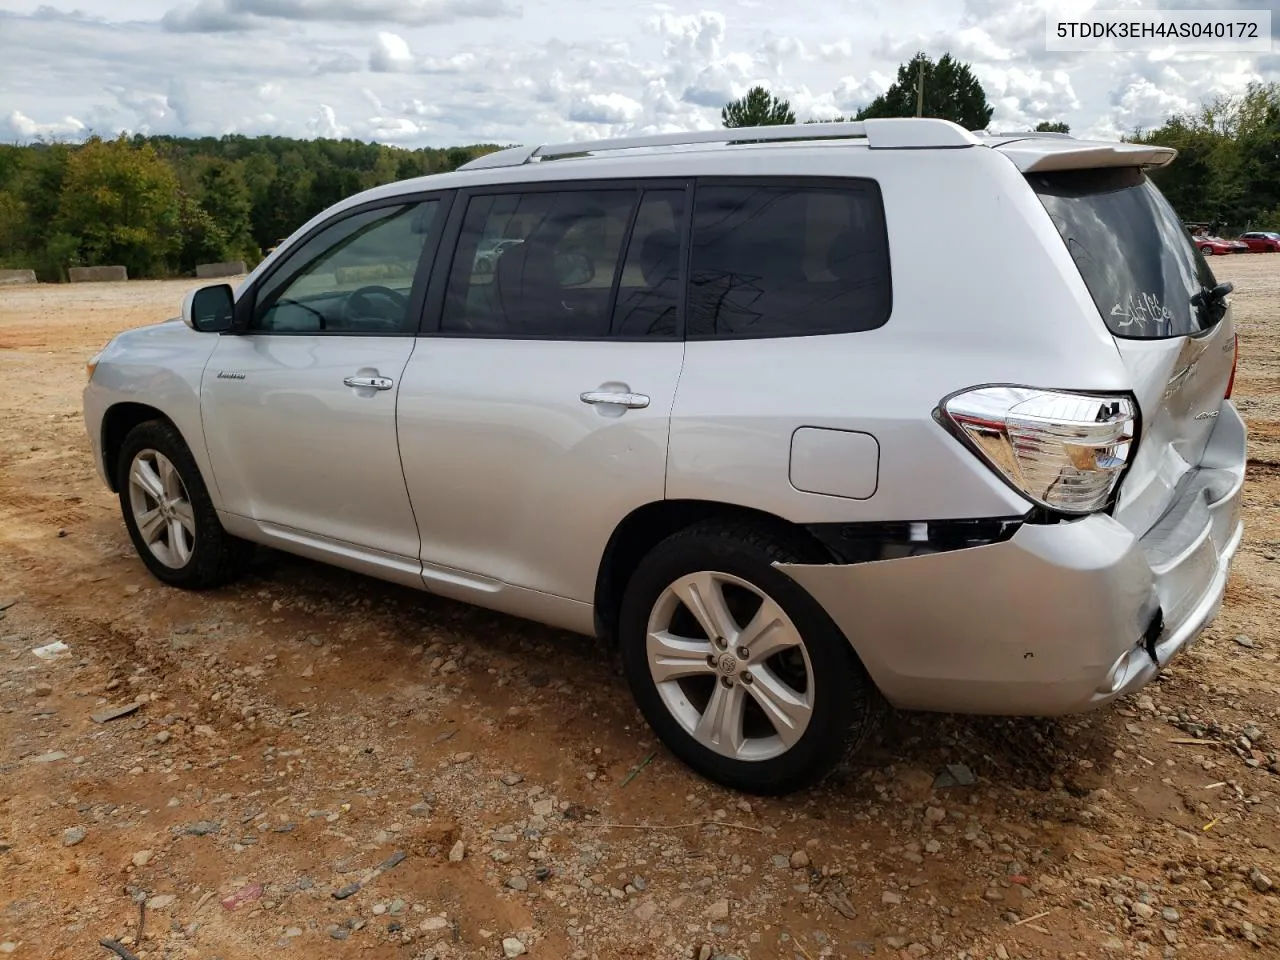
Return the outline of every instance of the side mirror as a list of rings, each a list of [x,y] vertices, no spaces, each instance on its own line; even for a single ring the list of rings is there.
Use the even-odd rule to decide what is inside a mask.
[[[182,306],[182,317],[185,323],[195,331],[210,333],[222,333],[232,329],[234,318],[234,292],[231,286],[226,283],[193,289],[186,294]]]

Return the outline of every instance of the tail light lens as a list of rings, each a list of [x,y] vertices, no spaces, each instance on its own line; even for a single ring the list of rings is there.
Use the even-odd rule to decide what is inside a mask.
[[[1225,395],[1225,399],[1230,399],[1232,395],[1238,362],[1238,333],[1234,337],[1234,344],[1233,363]]]
[[[1105,508],[1130,460],[1137,424],[1137,409],[1132,399],[1015,387],[983,387],[955,395],[942,402],[941,411],[955,432],[1006,481],[1038,505],[1063,513],[1085,515]]]

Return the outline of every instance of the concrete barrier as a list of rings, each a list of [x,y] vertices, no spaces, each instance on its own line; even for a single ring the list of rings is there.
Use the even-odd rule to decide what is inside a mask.
[[[247,274],[246,262],[242,261],[231,261],[226,262],[196,265],[196,278],[211,278],[235,276]]]
[[[0,286],[8,285],[29,284],[35,284],[37,280],[34,270],[8,269],[0,269]]]
[[[71,283],[88,282],[113,282],[124,281],[128,279],[126,266],[112,266],[76,267],[69,268],[69,279]]]

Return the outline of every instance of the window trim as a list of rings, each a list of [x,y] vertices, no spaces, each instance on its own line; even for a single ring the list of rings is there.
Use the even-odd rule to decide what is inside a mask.
[[[443,339],[567,342],[614,342],[665,343],[684,342],[688,274],[687,270],[694,177],[621,177],[521,182],[507,181],[457,189],[441,241],[442,254],[435,258],[417,336]],[[682,260],[676,331],[671,336],[561,335],[459,332],[441,330],[448,285],[469,203],[477,197],[500,195],[608,190],[633,190],[635,195],[607,308],[611,325],[620,279],[630,245],[635,221],[646,192],[652,190],[684,190],[685,206],[680,235]]]
[[[227,334],[242,336],[298,336],[380,338],[416,336],[420,326],[420,319],[434,261],[446,228],[457,191],[450,189],[410,192],[376,199],[349,207],[325,219],[300,236],[292,245],[297,250],[324,231],[348,218],[379,209],[399,207],[429,201],[441,203],[436,216],[440,227],[426,238],[413,277],[404,328],[398,331],[302,330],[260,330],[250,329],[259,293],[264,285],[289,265],[292,259],[290,250],[256,279],[235,301],[234,327]],[[301,264],[285,282],[292,282],[309,264]]]
[[[894,299],[892,246],[883,191],[878,180],[869,176],[793,175],[708,175],[694,178],[693,196],[687,210],[686,247],[681,318],[681,330],[686,341],[693,343],[752,340],[777,340],[816,337],[847,336],[868,333],[885,327],[893,319]],[[884,241],[885,280],[887,285],[887,308],[883,320],[875,326],[857,330],[780,333],[749,333],[690,335],[684,325],[691,289],[692,234],[698,191],[703,187],[757,186],[762,187],[792,187],[798,189],[848,189],[852,184],[870,190],[875,202],[873,213],[878,221]]]

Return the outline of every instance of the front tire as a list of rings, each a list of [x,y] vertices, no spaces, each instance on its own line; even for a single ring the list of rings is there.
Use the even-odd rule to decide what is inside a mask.
[[[124,521],[136,550],[150,572],[162,582],[185,589],[203,589],[220,586],[243,574],[253,553],[253,545],[225,532],[191,452],[177,430],[165,421],[155,420],[137,425],[128,433],[122,445],[116,467],[116,483]]]
[[[821,561],[809,544],[798,538],[743,524],[706,523],[678,532],[659,544],[641,561],[627,587],[620,615],[620,638],[624,672],[643,716],[666,746],[697,773],[730,788],[758,795],[783,795],[822,781],[872,730],[880,702],[877,691],[847,640],[816,601],[773,563]]]

